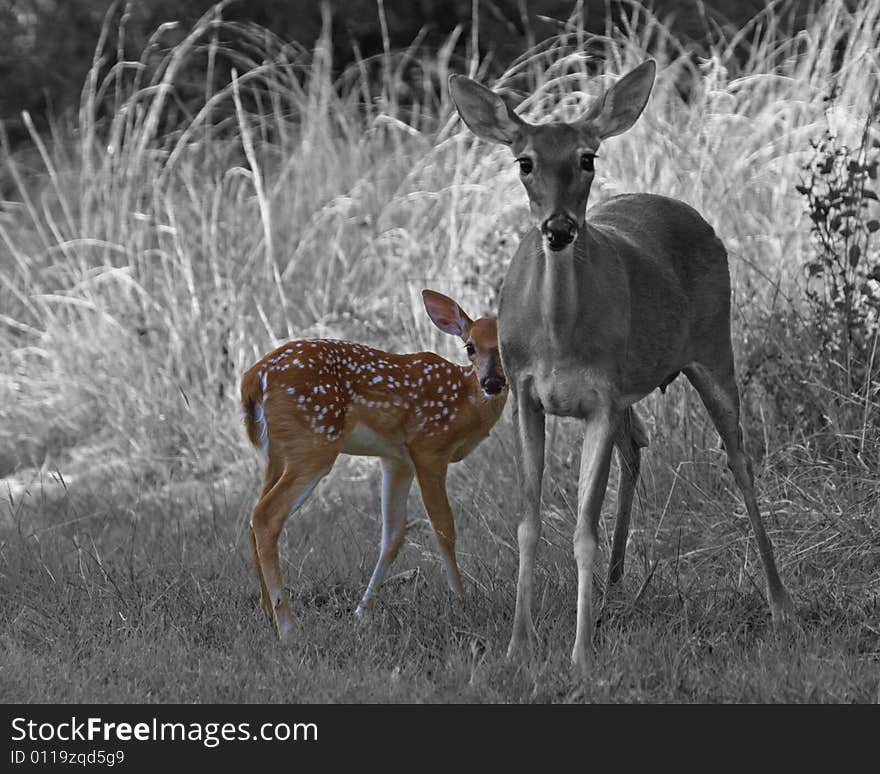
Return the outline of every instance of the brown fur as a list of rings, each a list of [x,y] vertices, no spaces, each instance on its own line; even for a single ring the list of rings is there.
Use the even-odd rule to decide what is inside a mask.
[[[460,366],[430,352],[398,355],[351,342],[318,339],[288,342],[273,350],[249,368],[241,380],[242,417],[250,443],[267,455],[262,492],[252,514],[250,538],[253,562],[260,582],[262,608],[273,618],[280,638],[292,632],[292,618],[281,576],[277,550],[278,537],[290,513],[302,504],[319,480],[330,471],[340,453],[381,456],[383,477],[383,536],[379,560],[358,611],[366,609],[406,536],[405,503],[413,477],[417,477],[423,501],[436,535],[451,588],[461,595],[462,586],[455,556],[455,529],[446,491],[447,465],[462,459],[486,437],[502,411],[508,394],[498,351],[497,324],[493,317],[471,321],[451,299],[431,291],[424,291],[426,307],[440,329],[460,336],[472,353],[470,366]],[[497,385],[503,385],[497,395],[485,395],[483,384]]]

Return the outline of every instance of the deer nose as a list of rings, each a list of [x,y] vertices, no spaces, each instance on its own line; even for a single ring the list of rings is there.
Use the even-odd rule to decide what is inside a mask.
[[[481,385],[485,392],[490,395],[496,395],[501,392],[501,391],[505,385],[505,379],[496,375],[491,375],[482,380]]]
[[[577,224],[573,219],[566,215],[561,213],[555,213],[545,220],[541,228],[543,235],[547,238],[550,248],[555,251],[561,250],[572,242],[576,237],[578,228]]]

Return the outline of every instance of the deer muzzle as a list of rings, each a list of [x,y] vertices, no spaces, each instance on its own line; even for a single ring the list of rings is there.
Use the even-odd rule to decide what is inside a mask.
[[[572,243],[577,235],[578,230],[578,226],[577,222],[567,215],[563,213],[555,213],[544,221],[541,227],[542,233],[546,239],[551,250],[556,251],[560,251]]]
[[[494,374],[488,376],[481,381],[481,387],[486,394],[492,396],[499,394],[504,387],[506,383],[503,377]]]

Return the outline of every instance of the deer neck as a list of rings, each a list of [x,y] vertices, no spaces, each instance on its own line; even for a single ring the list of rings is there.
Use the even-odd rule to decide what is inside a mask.
[[[586,265],[581,256],[577,243],[581,240],[577,240],[561,251],[551,251],[546,245],[542,245],[541,253],[535,267],[541,273],[537,282],[540,295],[542,315],[545,321],[546,330],[551,342],[568,340],[577,323],[579,303]]]
[[[450,430],[453,443],[451,461],[456,462],[466,457],[489,433],[502,413],[508,394],[507,385],[498,395],[490,396],[483,392],[475,369],[471,366],[458,366],[465,380],[466,390],[464,397],[465,408],[461,412],[457,412],[458,418]]]

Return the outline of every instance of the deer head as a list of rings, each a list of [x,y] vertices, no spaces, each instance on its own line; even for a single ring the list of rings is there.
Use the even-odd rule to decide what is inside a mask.
[[[587,113],[574,122],[553,122],[537,125],[523,121],[499,95],[465,76],[451,75],[449,81],[450,93],[460,116],[473,133],[483,139],[509,146],[519,166],[521,180],[528,194],[531,212],[544,237],[545,247],[554,252],[561,251],[573,242],[584,224],[587,201],[594,176],[594,162],[601,142],[625,131],[633,125],[644,109],[653,85],[656,69],[655,60],[648,60],[624,76],[595,101]]]
[[[483,392],[488,397],[493,397],[499,394],[506,385],[506,380],[499,353],[497,321],[495,317],[483,317],[473,322],[455,300],[435,291],[426,289],[421,292],[427,313],[437,328],[444,332],[457,336],[464,341],[467,355],[472,364]]]

